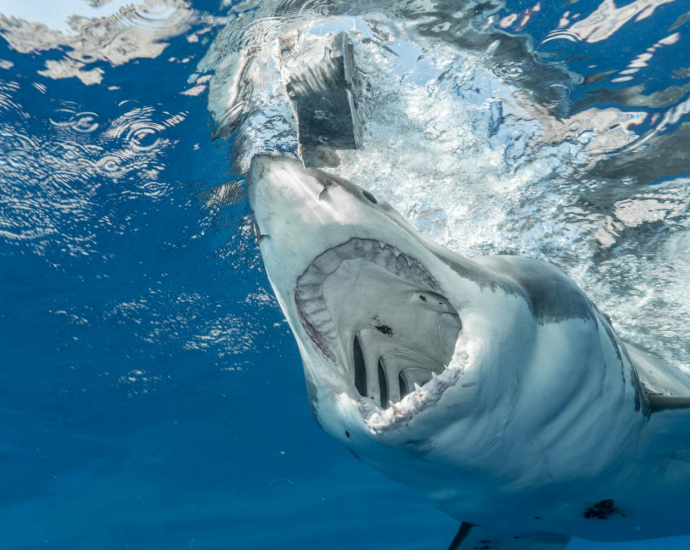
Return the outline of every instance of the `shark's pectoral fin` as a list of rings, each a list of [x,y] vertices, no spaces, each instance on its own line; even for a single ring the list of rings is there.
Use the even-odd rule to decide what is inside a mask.
[[[504,532],[497,532],[467,523],[463,523],[452,542],[448,550],[563,550],[568,544],[570,539],[569,535],[540,532],[508,533]]]
[[[690,462],[690,404],[687,404],[688,398],[680,398],[664,396],[649,396],[651,413],[648,424],[645,428],[646,438],[645,446],[659,458],[664,459],[670,459],[676,466],[686,471]]]
[[[690,397],[675,397],[660,395],[647,394],[646,396],[650,403],[650,408],[652,413],[660,411],[667,410],[690,409]]]

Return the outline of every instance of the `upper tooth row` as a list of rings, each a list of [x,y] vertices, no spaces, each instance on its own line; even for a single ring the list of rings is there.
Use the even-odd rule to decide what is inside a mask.
[[[376,264],[396,275],[401,275],[416,282],[422,283],[432,287],[436,287],[435,282],[416,262],[396,248],[378,241],[363,239],[352,239],[346,243],[323,253],[314,261],[298,280],[298,288],[305,286],[322,284],[326,278],[337,270],[344,260],[349,260],[361,258]]]

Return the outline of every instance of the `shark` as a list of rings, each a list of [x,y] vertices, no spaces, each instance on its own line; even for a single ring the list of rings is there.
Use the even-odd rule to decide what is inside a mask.
[[[690,534],[690,376],[618,337],[610,320],[562,270],[548,262],[517,256],[501,255],[469,258],[453,253],[419,234],[392,206],[365,189],[325,171],[305,167],[296,159],[274,155],[254,156],[248,176],[248,196],[265,271],[299,347],[311,409],[318,424],[360,460],[391,479],[416,489],[460,524],[448,550],[559,550],[567,547],[572,536],[595,541],[629,541]]]

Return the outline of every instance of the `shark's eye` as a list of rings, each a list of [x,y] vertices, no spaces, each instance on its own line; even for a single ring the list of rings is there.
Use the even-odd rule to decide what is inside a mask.
[[[355,387],[362,397],[366,397],[367,387],[367,377],[365,364],[362,350],[357,337],[355,337],[353,347],[354,369]]]
[[[368,191],[364,190],[362,190],[364,197],[368,199],[371,203],[376,204],[377,202],[376,198],[370,193]]]

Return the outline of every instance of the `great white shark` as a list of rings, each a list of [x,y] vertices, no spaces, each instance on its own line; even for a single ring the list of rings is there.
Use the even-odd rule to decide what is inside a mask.
[[[392,479],[414,488],[462,524],[449,549],[559,550],[566,547],[571,536],[600,541],[629,541],[690,533],[690,377],[657,358],[621,340],[608,320],[569,277],[550,263],[516,256],[462,257],[439,246],[419,234],[389,204],[352,183],[288,158],[260,155],[251,162],[248,191],[261,253],[270,283],[293,332],[301,355],[311,407],[320,426],[361,460]]]

